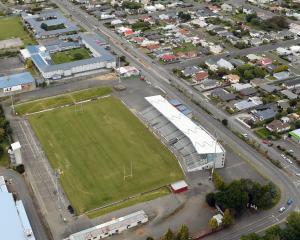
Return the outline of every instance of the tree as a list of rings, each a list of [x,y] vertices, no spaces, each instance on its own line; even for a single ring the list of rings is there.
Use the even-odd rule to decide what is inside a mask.
[[[218,224],[216,219],[215,218],[211,218],[209,221],[209,226],[212,231],[214,231],[218,228]]]
[[[224,191],[218,192],[215,194],[216,204],[217,204],[223,208],[226,209],[226,208],[233,209],[238,213],[240,214],[246,208],[248,201],[248,196],[247,192],[243,190],[241,182],[237,180],[233,181],[232,181],[229,185],[225,187]]]
[[[215,195],[212,191],[210,194],[209,192],[206,196],[206,200],[207,204],[211,207],[215,207]]]
[[[263,240],[260,236],[255,233],[251,233],[253,234],[250,234],[246,236],[242,236],[240,240]]]
[[[232,215],[231,214],[229,209],[226,209],[223,216],[222,223],[224,227],[228,227],[232,225],[233,223],[234,225],[234,219]]]
[[[220,174],[219,174],[215,171],[214,170],[213,176],[213,180],[215,187],[219,190],[223,189],[225,186],[225,184]]]
[[[178,13],[178,16],[181,20],[186,22],[190,20],[191,20],[191,15],[189,13],[185,13],[181,11]]]
[[[172,229],[168,229],[166,233],[161,237],[161,240],[175,240],[175,237],[174,233],[170,230]]]
[[[152,237],[147,237],[146,240],[154,240],[154,238]]]
[[[177,234],[176,239],[177,240],[188,240],[189,238],[189,230],[187,226],[186,225],[182,225],[180,229]]]

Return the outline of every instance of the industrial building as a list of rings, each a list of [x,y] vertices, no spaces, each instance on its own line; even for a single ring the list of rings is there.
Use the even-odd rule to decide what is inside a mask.
[[[119,234],[124,231],[131,228],[147,222],[148,222],[148,217],[143,210],[136,212],[123,217],[118,218],[85,230],[72,234],[67,238],[64,240],[98,240],[115,234]]]
[[[84,33],[78,35],[78,43],[61,42],[55,45],[47,46],[35,45],[29,46],[25,49],[20,51],[24,60],[30,58],[33,62],[36,67],[44,78],[50,80],[54,80],[58,79],[88,72],[93,72],[102,69],[111,69],[116,67],[116,57],[107,50],[107,42],[100,36],[96,34]],[[91,58],[59,64],[54,64],[51,58],[51,54],[55,52],[59,52],[74,48],[78,48],[80,47],[84,47],[88,49],[91,53]]]
[[[294,130],[290,132],[289,131],[289,135],[295,142],[300,143],[300,129],[295,129],[297,130]]]
[[[154,132],[160,135],[169,147],[180,159],[180,163],[185,171],[190,172],[206,169],[214,168],[220,168],[224,167],[225,161],[225,149],[219,144],[215,138],[202,127],[198,125],[176,107],[158,94],[157,96],[146,97],[146,99],[152,106],[143,111],[142,115]]]
[[[12,194],[8,191],[4,177],[0,175],[0,227],[0,239],[7,240],[36,240],[34,235],[29,221],[24,207],[22,201],[20,200],[15,201]]]
[[[0,77],[0,97],[1,97],[17,93],[29,91],[34,90],[36,87],[35,81],[31,74],[28,72],[24,72],[22,73],[21,73],[10,75]]]
[[[22,12],[21,16],[24,23],[30,31],[34,34],[35,38],[39,39],[43,39],[53,37],[55,37],[66,34],[75,33],[79,31],[80,30],[76,25],[66,18],[57,10],[46,10],[34,15],[28,13]],[[50,27],[47,30],[42,27],[44,26],[42,25]]]

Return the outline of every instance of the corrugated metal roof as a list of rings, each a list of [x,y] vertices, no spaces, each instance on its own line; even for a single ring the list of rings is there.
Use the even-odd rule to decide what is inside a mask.
[[[216,140],[204,129],[200,126],[197,125],[189,118],[175,108],[164,98],[160,94],[155,96],[148,97],[144,98],[155,108],[166,118],[177,128],[191,141],[198,154],[218,153],[222,153],[224,151],[218,142],[216,145]]]
[[[1,77],[0,78],[0,88],[6,88],[20,85],[25,84],[33,83],[34,82],[34,78],[32,76],[29,72],[22,72],[24,73],[20,73],[7,76]]]
[[[99,234],[104,234],[108,232],[113,231],[116,229],[118,229],[123,226],[127,226],[133,223],[144,220],[145,218],[149,219],[143,210],[140,211],[130,214],[110,221],[82,231],[71,235],[66,239],[73,240],[86,240],[87,238],[91,238],[101,235]]]

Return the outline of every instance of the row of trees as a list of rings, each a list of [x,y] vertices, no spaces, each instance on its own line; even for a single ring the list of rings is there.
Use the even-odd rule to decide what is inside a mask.
[[[206,201],[210,207],[215,207],[216,204],[224,210],[228,209],[235,215],[241,215],[247,208],[251,206],[258,209],[264,209],[268,208],[272,206],[276,203],[279,198],[280,194],[277,188],[274,184],[270,182],[265,185],[262,185],[259,183],[249,179],[245,179],[235,180],[228,184],[225,184],[221,178],[217,174],[213,179],[218,190],[217,192],[212,192],[206,195]]]
[[[264,235],[260,235],[253,233],[246,236],[241,237],[241,240],[299,240],[300,238],[300,213],[298,212],[293,212],[287,217],[286,226],[283,228],[281,228],[277,225],[271,227],[271,228],[267,229]]]
[[[166,233],[159,239],[161,240],[188,240],[189,238],[189,230],[187,226],[183,224],[177,233],[173,233],[171,229],[168,229]],[[151,237],[147,237],[146,240],[155,240]]]
[[[1,104],[0,106],[0,158],[1,158],[4,152],[3,144],[4,146],[7,141],[8,141],[8,137],[11,132],[11,129],[8,121],[6,120],[2,106]]]

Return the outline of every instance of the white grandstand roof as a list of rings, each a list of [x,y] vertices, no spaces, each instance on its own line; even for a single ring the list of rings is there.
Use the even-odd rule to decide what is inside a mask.
[[[200,126],[196,125],[192,120],[179,111],[173,106],[164,98],[160,94],[155,96],[148,97],[144,98],[165,117],[169,121],[185,135],[192,143],[198,154],[218,153],[222,153],[224,151],[218,142],[216,146],[216,140],[204,129]]]

